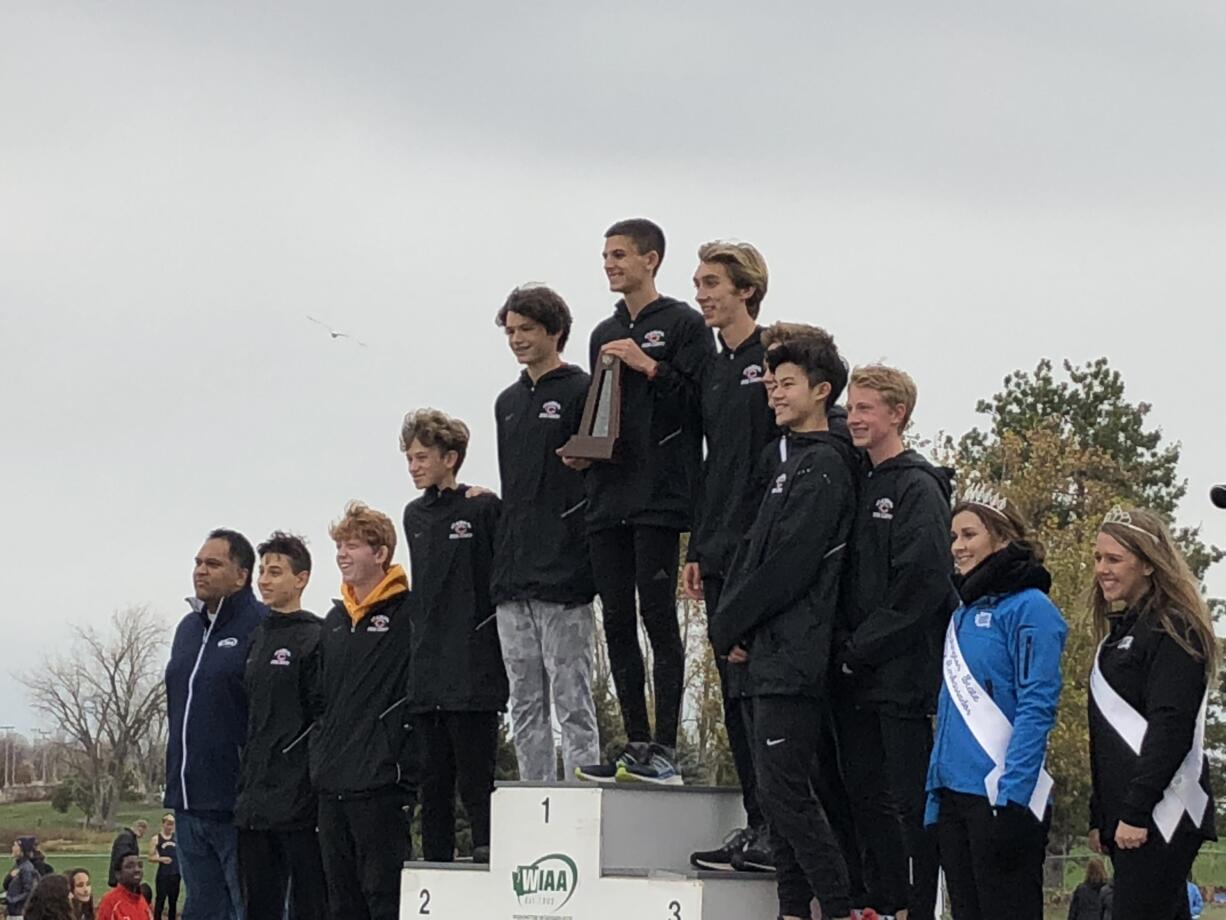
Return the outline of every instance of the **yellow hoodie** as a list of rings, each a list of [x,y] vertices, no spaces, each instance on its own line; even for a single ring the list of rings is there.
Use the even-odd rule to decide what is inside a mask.
[[[351,585],[343,583],[341,589],[341,599],[352,622],[355,626],[371,608],[380,602],[409,590],[408,578],[402,567],[397,564],[390,567],[382,580],[366,597],[359,601]]]

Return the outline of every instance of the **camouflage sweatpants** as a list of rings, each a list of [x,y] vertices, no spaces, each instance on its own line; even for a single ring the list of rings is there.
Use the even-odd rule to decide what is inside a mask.
[[[500,604],[497,609],[498,632],[510,688],[510,708],[513,741],[515,745],[521,780],[543,782],[557,780],[556,753],[552,723],[555,714],[560,727],[565,780],[574,779],[576,767],[600,762],[597,723],[591,689],[591,676],[594,660],[594,614],[590,604],[572,607],[542,601],[517,601]]]

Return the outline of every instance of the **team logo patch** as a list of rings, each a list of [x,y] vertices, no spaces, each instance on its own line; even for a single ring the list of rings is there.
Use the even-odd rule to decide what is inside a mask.
[[[875,509],[872,515],[874,518],[884,520],[892,520],[894,516],[893,513],[894,504],[890,498],[881,498],[875,504]]]
[[[1120,650],[1127,650],[1132,647],[1134,636],[1128,635],[1120,641],[1117,647]]]
[[[217,647],[222,648],[232,648],[238,646],[238,639],[234,637],[229,637],[218,640]]]
[[[644,336],[644,340],[642,346],[643,349],[664,347],[666,343],[665,340],[665,333],[661,330],[650,330]]]
[[[980,628],[990,628],[992,621],[992,611],[988,610],[977,612],[975,619],[975,625]]]
[[[449,535],[449,539],[455,540],[472,538],[473,534],[472,526],[469,521],[461,520],[456,520],[451,526],[451,532]]]
[[[367,627],[366,632],[373,632],[382,633],[388,631],[390,622],[389,618],[385,615],[381,614],[377,614],[371,618],[370,623]]]
[[[538,418],[545,419],[560,419],[562,406],[558,401],[550,400],[542,404]]]
[[[270,664],[277,666],[289,666],[291,663],[291,651],[286,648],[279,648],[273,654]]]
[[[787,473],[780,473],[776,478],[773,486],[771,490],[771,494],[782,494],[787,478]]]
[[[763,382],[763,371],[762,367],[756,364],[752,364],[745,367],[742,372],[742,379],[740,385],[744,386]]]

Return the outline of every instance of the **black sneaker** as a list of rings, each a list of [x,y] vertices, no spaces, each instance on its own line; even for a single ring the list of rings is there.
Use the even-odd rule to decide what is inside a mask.
[[[774,872],[775,868],[773,852],[769,831],[765,829],[752,831],[752,837],[746,844],[742,851],[732,856],[730,862],[735,870],[746,872]]]
[[[585,781],[610,784],[617,781],[619,770],[630,766],[648,762],[650,758],[649,745],[641,742],[632,742],[627,744],[621,753],[610,762],[587,766],[576,767],[575,774],[578,779]]]
[[[670,749],[652,742],[649,746],[647,759],[619,766],[614,777],[618,783],[648,783],[662,785],[683,785],[683,779],[676,765],[674,752]]]
[[[698,869],[718,871],[733,871],[732,858],[742,852],[747,844],[752,838],[752,833],[749,829],[738,828],[728,834],[719,848],[707,851],[698,851],[691,854],[690,859],[691,865]]]

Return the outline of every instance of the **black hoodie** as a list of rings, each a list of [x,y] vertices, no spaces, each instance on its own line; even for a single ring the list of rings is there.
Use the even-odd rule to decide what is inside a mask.
[[[323,620],[312,613],[300,610],[292,613],[271,612],[252,633],[245,671],[245,683],[249,704],[247,742],[242,755],[235,821],[239,827],[256,830],[291,830],[316,827],[316,798],[311,794],[308,735],[313,726],[312,703],[319,671],[319,643]]]
[[[952,470],[936,468],[913,450],[908,450],[866,471],[861,479],[848,571],[848,599],[841,622],[836,686],[841,699],[905,715],[934,714],[940,686],[943,639],[950,616],[959,603],[952,581],[953,567],[950,538]]]
[[[701,461],[701,427],[698,384],[704,363],[714,351],[714,341],[700,313],[681,301],[661,296],[632,319],[623,300],[618,302],[613,315],[600,323],[591,334],[589,359],[596,368],[602,345],[630,337],[648,356],[659,362],[655,378],[624,368],[619,440],[613,462],[594,462],[586,476],[588,503],[586,518],[589,533],[623,524],[658,526],[685,532],[691,524]]]
[[[747,672],[750,694],[825,697],[827,671],[845,561],[855,507],[857,455],[845,437],[835,432],[792,433],[786,437],[786,457],[782,457],[779,441],[765,448],[762,466],[770,466],[772,456],[783,459],[763,497],[753,525],[737,553],[718,608],[708,627],[716,654],[726,656],[733,646],[741,643],[748,652]]]
[[[583,474],[566,467],[555,451],[579,428],[590,380],[588,374],[570,364],[546,373],[534,384],[527,371],[498,397],[495,407],[502,501],[493,566],[492,597],[495,604],[511,600],[539,600],[572,606],[589,603],[595,594],[584,524],[584,511],[587,503]]]
[[[1148,827],[1153,835],[1152,812],[1191,748],[1200,706],[1206,690],[1205,667],[1160,626],[1148,596],[1136,607],[1110,619],[1110,632],[1102,648],[1099,663],[1105,681],[1148,723],[1139,757],[1104,718],[1091,697],[1088,703],[1092,789],[1090,827],[1098,829],[1105,844],[1112,845],[1116,822],[1123,821],[1135,827]],[[1211,841],[1216,839],[1214,803],[1206,757],[1201,766],[1200,784],[1210,797],[1201,826],[1195,826],[1185,813],[1179,827]],[[1190,632],[1185,637],[1194,648],[1199,642]]]

